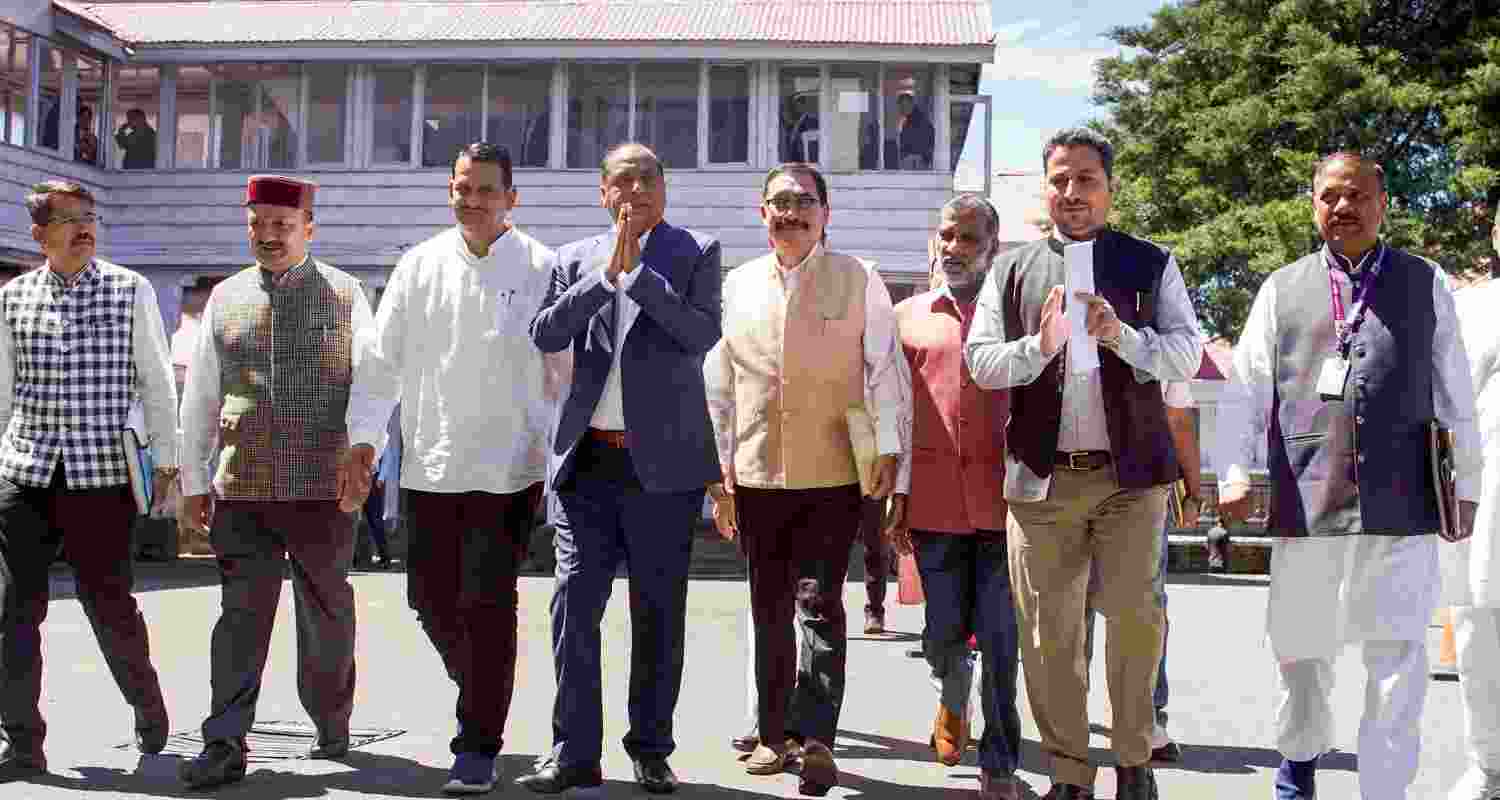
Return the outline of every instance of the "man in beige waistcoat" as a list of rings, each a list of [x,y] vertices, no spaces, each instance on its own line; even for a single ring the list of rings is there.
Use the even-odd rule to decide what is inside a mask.
[[[850,549],[859,526],[862,496],[846,412],[871,398],[870,415],[877,420],[877,453],[868,495],[884,499],[894,484],[901,444],[898,432],[910,417],[910,378],[897,345],[895,316],[887,288],[869,263],[824,248],[824,232],[829,217],[828,190],[822,175],[809,164],[784,164],[771,170],[764,181],[761,213],[775,251],[732,270],[724,284],[723,337],[705,365],[706,386],[724,473],[723,489],[713,488],[716,524],[727,539],[741,534],[749,566],[755,638],[760,744],[745,763],[749,774],[782,773],[790,757],[802,759],[800,791],[821,796],[839,781],[831,751],[845,686],[846,624],[843,591]],[[794,652],[793,610],[803,631],[801,658]]]

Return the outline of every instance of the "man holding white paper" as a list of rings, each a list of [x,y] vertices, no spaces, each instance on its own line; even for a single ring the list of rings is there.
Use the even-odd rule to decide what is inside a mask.
[[[910,379],[898,349],[896,321],[889,294],[872,264],[825,248],[824,234],[830,213],[826,180],[812,165],[785,163],[770,170],[764,180],[761,213],[775,251],[735,268],[724,280],[723,338],[704,363],[705,383],[724,475],[722,487],[711,487],[717,527],[725,537],[741,536],[749,567],[759,705],[759,744],[745,762],[748,774],[776,774],[801,755],[800,791],[820,797],[839,781],[832,752],[845,686],[847,646],[843,588],[864,494],[883,499],[894,486],[902,443],[900,431],[910,420]],[[876,424],[874,448],[851,441],[849,409],[866,405]],[[874,450],[873,464],[862,477],[856,465],[860,450]],[[793,611],[802,630],[801,659],[794,653]]]
[[[975,382],[987,389],[1011,388],[1004,493],[1009,505],[1007,528],[1012,588],[1016,600],[1029,698],[1045,750],[1053,756],[1052,800],[1091,798],[1095,770],[1088,760],[1087,684],[1081,647],[1086,587],[1091,562],[1101,570],[1096,608],[1106,616],[1109,642],[1108,671],[1119,800],[1153,800],[1158,794],[1149,765],[1154,714],[1151,697],[1162,648],[1164,613],[1152,585],[1159,566],[1168,487],[1180,474],[1159,382],[1189,380],[1201,361],[1202,335],[1176,260],[1159,246],[1112,229],[1106,223],[1111,201],[1113,148],[1106,138],[1081,127],[1058,132],[1044,146],[1045,189],[1054,235],[1002,254],[980,292],[964,354]],[[1082,322],[1081,330],[1064,316],[1071,307]]]

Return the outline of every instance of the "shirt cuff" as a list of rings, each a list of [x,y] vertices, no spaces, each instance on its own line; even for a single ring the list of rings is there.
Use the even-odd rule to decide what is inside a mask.
[[[1132,366],[1137,367],[1146,360],[1142,352],[1147,341],[1146,336],[1126,323],[1121,322],[1121,333],[1112,349],[1124,360]]]
[[[351,427],[348,438],[349,443],[351,448],[360,444],[370,445],[374,450],[374,457],[377,462],[381,457],[387,444],[387,432],[385,426],[381,426],[378,430],[373,427]]]
[[[896,426],[893,421],[890,425],[877,423],[877,443],[878,455],[900,455],[903,451],[901,440]]]
[[[180,470],[180,478],[183,496],[193,496],[209,494],[211,490],[211,479],[208,469],[200,467],[191,467]]]
[[[1243,465],[1237,464],[1232,464],[1224,471],[1224,476],[1218,483],[1219,489],[1221,494],[1230,487],[1237,485],[1250,486],[1252,483],[1249,473]]]

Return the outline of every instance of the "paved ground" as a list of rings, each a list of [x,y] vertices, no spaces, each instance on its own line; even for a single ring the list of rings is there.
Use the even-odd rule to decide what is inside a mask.
[[[1272,673],[1269,654],[1261,642],[1264,578],[1175,575],[1171,588],[1172,730],[1186,748],[1182,767],[1157,771],[1164,798],[1268,798],[1277,755],[1270,748]],[[454,691],[404,602],[404,575],[372,573],[355,577],[360,606],[359,683],[355,725],[407,729],[406,734],[353,753],[345,763],[286,761],[258,767],[244,783],[218,793],[228,798],[435,797],[445,775]],[[849,689],[837,749],[845,784],[829,797],[956,798],[978,786],[972,752],[965,764],[949,770],[932,763],[925,746],[935,701],[920,661],[905,656],[921,627],[921,608],[891,607],[888,637],[851,637]],[[65,597],[65,576],[47,624],[45,710],[52,727],[46,749],[55,773],[42,783],[0,787],[4,799],[183,796],[175,780],[176,758],[140,756],[114,747],[129,739],[130,715],[114,688],[76,601]],[[684,782],[682,797],[737,799],[796,796],[795,778],[746,776],[725,744],[743,726],[746,588],[741,580],[696,580],[691,588],[687,674],[678,716],[679,751],[671,761]],[[218,611],[218,590],[210,568],[171,566],[146,569],[142,597],[176,730],[196,727],[207,707],[208,635]],[[515,798],[531,795],[508,783],[550,745],[550,706],[553,693],[547,612],[552,580],[526,577],[522,584],[522,654],[503,767],[507,783],[496,793]],[[630,762],[616,743],[624,731],[627,645],[624,583],[620,581],[606,620],[606,796],[645,796],[632,784]],[[1456,683],[1434,683],[1423,724],[1424,754],[1412,798],[1437,798],[1462,770],[1461,717]],[[263,720],[304,718],[296,698],[289,588],[284,600],[259,711]],[[1353,751],[1363,680],[1356,651],[1338,664],[1339,744]],[[1352,752],[1326,758],[1320,797],[1357,797]],[[1036,793],[1049,785],[1023,698],[1026,739],[1022,777]],[[1091,718],[1104,727],[1110,721],[1099,660]],[[1105,769],[1097,785],[1101,799],[1114,796],[1113,774]],[[862,585],[848,585],[848,607],[856,612],[864,602]],[[1108,738],[1098,735],[1096,757],[1108,761]]]

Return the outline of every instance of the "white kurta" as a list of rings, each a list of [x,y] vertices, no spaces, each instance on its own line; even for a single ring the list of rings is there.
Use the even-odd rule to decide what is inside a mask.
[[[1477,396],[1476,411],[1483,464],[1479,493],[1479,502],[1472,539],[1441,548],[1445,605],[1500,608],[1500,561],[1496,552],[1500,547],[1500,316],[1496,312],[1500,299],[1500,282],[1492,281],[1481,286],[1461,290],[1455,294],[1459,323],[1469,360],[1473,385]]]
[[[1423,638],[1437,600],[1439,579],[1437,537],[1344,536],[1278,540],[1273,547],[1271,596],[1268,602],[1267,629],[1279,661],[1332,658],[1345,643],[1378,640],[1411,642]],[[1240,408],[1222,419],[1218,449],[1222,471],[1221,493],[1232,484],[1249,481],[1246,464],[1264,460],[1267,423],[1271,411],[1277,341],[1275,285],[1268,281],[1260,289],[1235,350],[1233,378],[1226,388],[1227,400]],[[1432,287],[1435,318],[1432,358],[1435,414],[1457,435],[1458,496],[1471,501],[1478,495],[1478,453],[1471,384],[1449,278],[1437,268]],[[1347,309],[1352,303],[1352,284],[1346,279],[1338,281]]]

